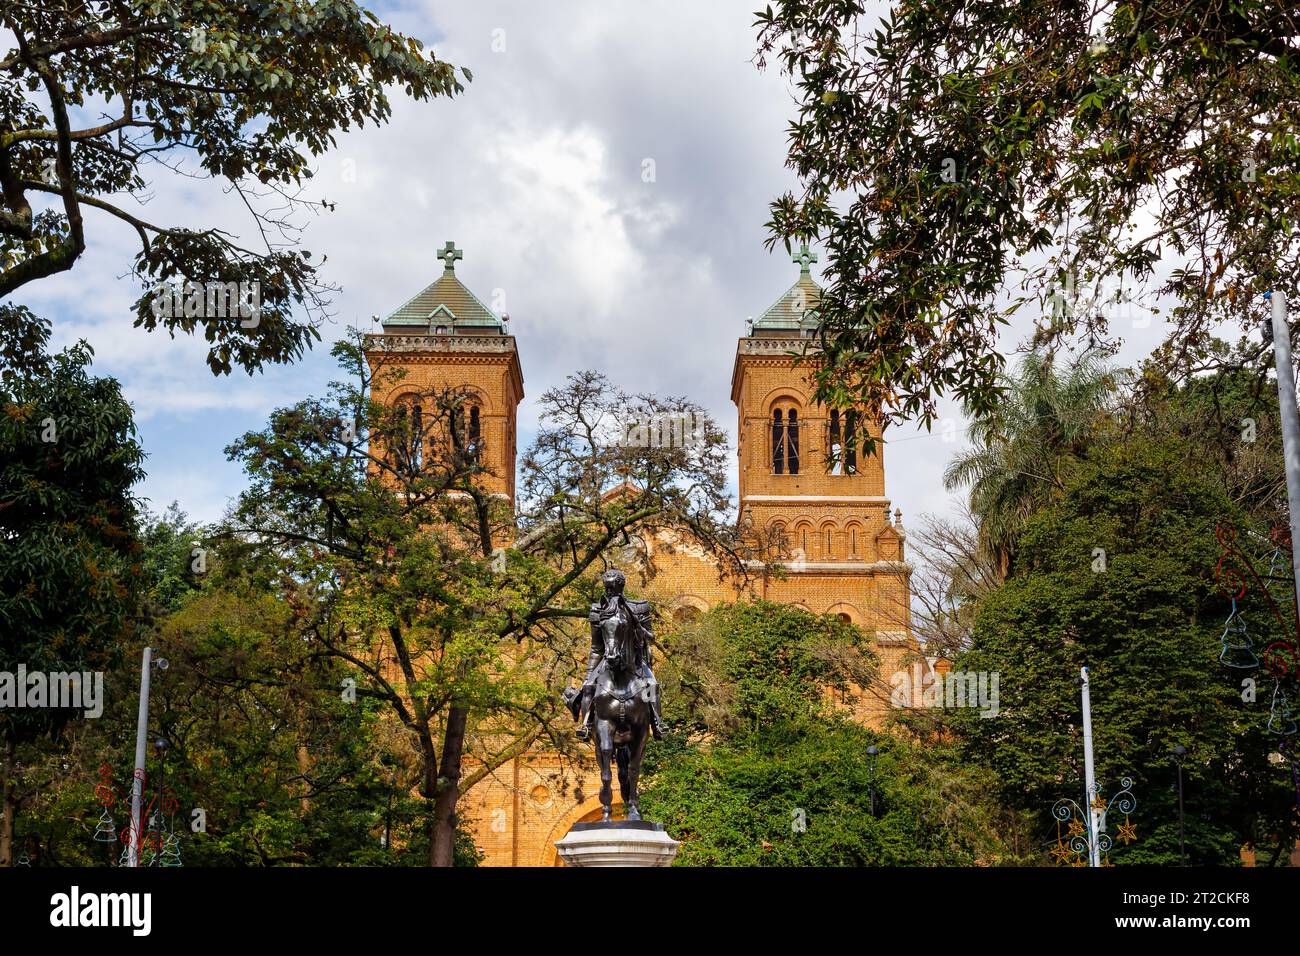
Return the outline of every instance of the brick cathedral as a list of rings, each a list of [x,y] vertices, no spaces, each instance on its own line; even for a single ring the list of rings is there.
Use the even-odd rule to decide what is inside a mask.
[[[703,551],[661,534],[640,544],[655,555],[656,575],[640,583],[629,569],[629,593],[651,600],[669,619],[682,622],[719,603],[755,597],[837,615],[870,633],[880,661],[880,686],[864,689],[841,703],[866,722],[879,725],[889,709],[888,675],[905,668],[920,652],[910,630],[908,574],[901,517],[886,496],[882,453],[856,454],[842,440],[861,426],[879,437],[878,425],[814,405],[809,377],[817,359],[796,363],[817,327],[816,307],[822,291],[811,275],[812,256],[805,246],[795,258],[799,277],[739,338],[732,368],[731,397],[736,407],[740,521],[780,534],[792,553],[783,576],[756,574],[746,582],[727,583]],[[400,402],[404,393],[433,388],[461,389],[470,396],[468,429],[483,441],[486,488],[515,504],[516,411],[525,393],[521,359],[506,319],[491,310],[463,284],[454,267],[463,254],[450,242],[438,253],[444,264],[441,276],[382,320],[382,334],[369,337],[370,354],[403,365],[407,376],[381,401]],[[522,754],[479,781],[461,798],[460,812],[472,828],[487,865],[556,866],[555,844],[575,822],[599,818],[596,768],[556,753],[538,751]]]

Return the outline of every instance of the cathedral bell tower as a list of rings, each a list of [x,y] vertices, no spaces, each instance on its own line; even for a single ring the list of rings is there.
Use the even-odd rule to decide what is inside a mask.
[[[801,269],[795,283],[755,321],[739,341],[732,375],[732,399],[738,410],[739,500],[741,521],[785,545],[779,557],[788,574],[764,581],[763,598],[804,606],[817,613],[832,613],[875,633],[886,677],[889,669],[887,646],[910,646],[909,594],[901,516],[892,516],[885,492],[882,445],[869,454],[854,445],[854,433],[880,437],[879,423],[870,415],[826,408],[815,403],[812,376],[820,363],[814,342],[821,289],[810,273],[816,258],[804,244],[794,259]]]
[[[444,264],[441,276],[382,320],[382,334],[367,336],[366,353],[372,375],[381,365],[406,369],[402,380],[380,386],[387,391],[374,397],[388,406],[413,401],[418,394],[458,388],[468,395],[453,429],[478,448],[486,471],[482,482],[491,491],[515,505],[516,413],[524,394],[522,372],[514,337],[509,334],[506,320],[492,311],[461,282],[455,272],[455,261],[463,258],[463,252],[449,240],[437,254]]]

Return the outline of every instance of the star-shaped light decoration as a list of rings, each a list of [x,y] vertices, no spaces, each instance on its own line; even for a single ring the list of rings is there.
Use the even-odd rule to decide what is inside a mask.
[[[1058,842],[1050,851],[1050,855],[1058,864],[1066,862],[1071,855],[1071,851],[1066,844]]]
[[[1084,824],[1078,820],[1072,820],[1068,826],[1067,831],[1070,836],[1078,836],[1083,834],[1085,830]]]
[[[1129,822],[1126,817],[1126,821],[1117,828],[1117,839],[1124,842],[1126,844],[1130,844],[1136,840],[1136,825]]]

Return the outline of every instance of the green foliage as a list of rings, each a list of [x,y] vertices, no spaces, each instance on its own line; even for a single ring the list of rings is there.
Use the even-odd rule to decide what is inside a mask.
[[[21,331],[0,348],[0,670],[12,673],[22,664],[30,672],[93,672],[110,670],[134,634],[142,581],[132,485],[142,476],[143,451],[137,441],[132,412],[115,380],[89,375],[92,352],[84,341],[54,356],[46,355],[50,325],[22,307],[2,306],[0,322],[16,322]],[[43,736],[52,756],[62,752],[56,736],[83,712],[60,708],[5,708],[0,714],[0,859],[8,863],[16,818],[31,792],[26,768],[37,758],[34,741]]]
[[[195,554],[196,550],[201,550],[207,532],[203,526],[190,520],[174,501],[161,516],[146,515],[142,523],[140,534],[143,547],[141,564],[152,602],[165,612],[177,611],[186,598],[201,587],[201,575],[195,567],[206,567],[206,554]]]
[[[664,639],[667,658],[662,672],[670,722],[707,732],[753,729],[779,722],[800,722],[826,713],[828,689],[846,690],[851,684],[866,685],[874,674],[875,660],[859,629],[832,616],[817,616],[790,605],[753,601],[719,606],[691,625]]]
[[[166,757],[150,747],[147,762],[146,802],[154,801],[160,782],[178,801],[174,823],[186,866],[422,866],[428,861],[427,803],[416,794],[420,778],[417,756],[374,699],[362,697],[352,704],[339,691],[347,671],[338,660],[321,657],[297,635],[291,609],[271,592],[224,566],[233,553],[216,549],[211,577],[179,598],[177,607],[160,619],[149,643],[171,665],[152,680],[150,740],[167,739]],[[97,844],[90,835],[102,810],[95,797],[99,765],[108,764],[119,799],[111,811],[119,832],[125,824],[135,732],[138,659],[128,659],[106,677],[109,704],[102,718],[68,730],[63,747],[35,746],[26,751],[30,796],[19,819],[18,841],[36,865],[116,865],[122,846]],[[170,508],[167,518],[144,532],[146,567],[167,568],[176,556],[172,541],[158,531],[158,524],[189,526],[182,513]],[[478,860],[467,832],[457,831],[456,865],[473,865]],[[191,833],[194,809],[201,807],[207,829]],[[157,587],[166,592],[176,579],[164,573]]]
[[[869,682],[875,666],[861,631],[830,616],[819,616],[785,605],[751,602],[717,607],[696,624],[665,640],[669,660],[663,674],[673,725],[699,732],[688,739],[682,734],[648,750],[642,808],[650,818],[663,820],[682,843],[677,866],[826,866],[965,864],[997,854],[989,808],[981,799],[984,784],[954,769],[945,747],[923,747],[869,731],[834,711],[828,690]],[[880,750],[873,764],[866,751],[873,744]]]
[[[1163,361],[1186,372],[1209,356],[1215,327],[1256,327],[1267,288],[1296,294],[1300,247],[1292,233],[1300,212],[1300,140],[1293,130],[1300,94],[1294,10],[1271,0],[1210,4],[1124,0],[1101,9],[1064,0],[1024,3],[944,3],[937,0],[897,0],[882,16],[861,0],[781,0],[756,13],[760,61],[775,59],[797,90],[798,111],[788,130],[788,163],[803,187],[773,202],[770,243],[821,236],[828,251],[828,287],[818,307],[826,365],[818,373],[818,399],[840,407],[855,401],[905,419],[934,420],[939,396],[952,394],[978,413],[994,408],[999,397],[999,338],[1008,313],[1023,303],[1052,316],[1039,328],[1042,342],[1076,334],[1104,339],[1114,296],[1138,296],[1147,281],[1146,304],[1162,306],[1174,325]],[[1018,285],[1025,297],[1008,302],[1004,292]]]
[[[91,349],[83,342],[19,374],[0,374],[0,573],[0,667],[7,670],[22,662],[31,670],[100,670],[112,662],[122,642],[132,635],[141,574],[135,528],[136,505],[130,490],[142,474],[143,451],[137,441],[131,410],[114,379],[90,376]],[[52,712],[6,711],[0,722],[8,737],[20,723],[45,727]],[[39,324],[36,345],[43,347],[47,333]]]
[[[682,845],[675,866],[801,866],[970,865],[992,850],[989,813],[976,778],[955,770],[951,756],[941,748],[923,747],[878,735],[840,718],[797,724],[783,722],[743,735],[652,751],[642,807],[648,818],[664,821]],[[865,749],[874,743],[879,749],[874,773]],[[876,790],[876,815],[872,814],[872,787]]]
[[[1253,523],[1265,527],[1284,520],[1279,508],[1286,495],[1276,384],[1271,372],[1272,363],[1247,354],[1227,354],[1226,348],[1221,371],[1192,378],[1179,387],[1153,365],[1148,365],[1126,413],[1133,427],[1156,432],[1185,447],[1195,449],[1195,462],[1207,479],[1218,483],[1225,493],[1245,511]]]
[[[146,287],[172,281],[258,283],[260,311],[254,320],[155,310],[152,289],[138,300],[136,325],[190,334],[200,330],[210,346],[206,360],[215,375],[293,360],[320,337],[316,324],[326,313],[328,291],[309,252],[294,247],[304,218],[329,204],[301,194],[312,173],[311,162],[335,144],[338,133],[389,119],[391,89],[421,101],[458,94],[469,74],[437,59],[416,39],[400,35],[352,0],[95,0],[76,4],[7,4],[0,22],[16,36],[16,47],[0,60],[0,189],[0,296],[73,266],[86,247],[86,216],[109,215],[133,227],[140,240],[134,273]],[[186,175],[218,180],[244,201],[258,235],[284,237],[250,248],[224,229],[198,223],[175,227],[143,220],[133,206],[117,204],[124,193],[144,202],[152,189],[146,176],[155,163]],[[33,213],[32,196],[48,196],[56,206]],[[294,317],[296,306],[306,307],[306,318]]]
[[[1018,556],[1007,584],[981,600],[971,649],[956,661],[957,669],[1000,673],[1000,714],[991,720],[958,710],[949,719],[961,738],[963,756],[994,771],[1002,799],[1016,808],[1038,813],[1044,841],[1053,833],[1047,810],[1060,797],[1081,798],[1083,777],[1077,673],[1086,664],[1092,676],[1092,713],[1099,785],[1108,797],[1125,775],[1135,780],[1139,842],[1113,851],[1114,862],[1170,864],[1178,859],[1176,799],[1171,747],[1185,745],[1190,860],[1218,865],[1234,863],[1240,844],[1295,839],[1294,796],[1288,775],[1269,762],[1278,740],[1266,732],[1270,682],[1261,671],[1235,671],[1218,663],[1228,602],[1215,591],[1216,523],[1251,527],[1241,508],[1226,495],[1221,477],[1206,473],[1179,441],[1144,431],[1097,447],[1066,484],[1060,499],[1029,519],[1018,541]],[[1242,607],[1258,651],[1284,634],[1260,597]],[[1242,700],[1242,678],[1259,680],[1259,698],[1251,704]],[[1104,549],[1104,570],[1098,569],[1096,549]]]
[[[970,484],[971,511],[979,520],[981,542],[1004,572],[1014,550],[1014,540],[1029,515],[1061,492],[1072,465],[1088,448],[1106,422],[1105,413],[1116,388],[1116,376],[1094,357],[1082,357],[1061,370],[1051,356],[1033,352],[1024,358],[1014,377],[1004,381],[1004,397],[990,413],[974,417],[970,432],[972,448],[955,456],[945,471],[944,481],[949,490]]]

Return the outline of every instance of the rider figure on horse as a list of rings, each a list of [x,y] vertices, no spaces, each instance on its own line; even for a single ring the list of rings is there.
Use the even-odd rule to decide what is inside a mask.
[[[646,696],[652,712],[651,730],[657,740],[667,732],[660,713],[659,686],[652,670],[652,639],[650,605],[648,601],[629,600],[624,597],[625,575],[617,569],[610,569],[601,577],[606,597],[592,605],[589,615],[591,626],[591,645],[586,673],[580,694],[580,706],[585,718],[577,733],[579,739],[588,740],[594,728],[593,701],[596,683],[596,674],[605,654],[602,626],[605,621],[622,614],[624,620],[634,627],[636,635],[636,672],[646,683]]]

